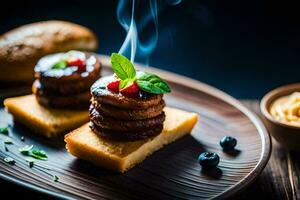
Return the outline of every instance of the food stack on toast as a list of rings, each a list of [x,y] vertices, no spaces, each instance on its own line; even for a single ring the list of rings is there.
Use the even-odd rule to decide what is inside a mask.
[[[103,77],[92,85],[91,89],[92,97],[90,109],[90,122],[65,136],[65,140],[67,144],[66,147],[71,154],[82,159],[90,161],[100,166],[113,170],[124,172],[133,167],[155,151],[161,148],[165,145],[189,133],[197,121],[197,114],[166,107],[163,98],[163,94],[171,92],[170,88],[166,82],[156,75],[144,72],[136,72],[132,64],[126,57],[118,54],[112,54],[111,60],[113,69],[115,73],[114,75]]]
[[[29,95],[18,97],[9,98],[4,101],[4,104],[9,112],[13,114],[16,120],[26,125],[37,133],[50,137],[56,136],[64,132],[69,131],[79,126],[88,121],[88,114],[87,110],[89,105],[89,101],[91,97],[90,91],[90,87],[100,76],[101,65],[97,57],[93,54],[76,51],[72,51],[65,53],[57,53],[43,57],[37,64],[35,68],[35,77],[37,78],[34,82],[32,87],[33,95]]]

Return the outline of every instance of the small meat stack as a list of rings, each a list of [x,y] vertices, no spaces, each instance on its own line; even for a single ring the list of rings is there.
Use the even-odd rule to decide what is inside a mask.
[[[54,54],[43,57],[37,64],[35,68],[35,80],[32,87],[32,90],[35,95],[37,100],[41,105],[54,108],[67,109],[88,109],[90,98],[91,98],[90,89],[91,85],[100,77],[100,72],[101,66],[96,56],[90,53],[86,53],[77,51],[69,51],[71,52]]]
[[[163,129],[163,125],[165,118],[165,114],[163,110],[165,103],[163,99],[163,94],[153,94],[140,90],[135,82],[129,87],[119,91],[119,86],[120,82],[114,75],[100,78],[91,88],[92,98],[90,108],[90,128],[96,133],[102,137],[108,139],[126,141],[131,141],[145,139],[155,136],[161,133]]]

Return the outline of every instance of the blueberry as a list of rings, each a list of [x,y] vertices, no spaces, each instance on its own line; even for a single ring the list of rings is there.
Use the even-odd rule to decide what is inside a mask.
[[[213,168],[217,166],[219,162],[220,158],[219,157],[216,153],[206,152],[204,152],[199,155],[198,160],[199,164],[204,168]]]
[[[237,144],[237,140],[235,138],[228,136],[223,137],[220,141],[220,144],[223,149],[226,150],[233,150]]]

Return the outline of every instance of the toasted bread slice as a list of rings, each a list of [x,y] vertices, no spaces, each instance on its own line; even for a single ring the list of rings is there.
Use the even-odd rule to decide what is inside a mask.
[[[101,138],[97,134],[90,130],[88,123],[66,135],[65,137],[66,147],[71,154],[79,158],[90,161],[95,164],[111,170],[122,172],[124,172],[133,167],[144,160],[145,158],[165,145],[174,141],[191,132],[191,131],[196,123],[198,118],[197,114],[188,112],[173,108],[166,107],[164,110],[166,115],[166,119],[164,123],[164,128],[161,134],[150,139],[131,142],[124,142],[108,140]]]
[[[27,96],[16,97],[5,99],[4,104],[6,108],[13,116],[15,120],[23,124],[31,129],[35,132],[41,135],[48,137],[53,137],[65,132],[69,131],[80,126],[85,123],[89,121],[89,116],[88,111],[78,111],[57,109],[53,109],[41,106],[36,100],[35,95],[25,95]]]

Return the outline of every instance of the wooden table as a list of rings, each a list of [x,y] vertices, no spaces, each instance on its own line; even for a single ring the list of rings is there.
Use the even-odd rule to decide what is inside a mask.
[[[299,180],[300,172],[300,155],[294,152],[289,152],[282,148],[276,141],[272,140],[273,145],[272,148],[272,154],[270,158],[269,162],[266,167],[261,174],[246,190],[242,191],[233,198],[239,200],[252,200],[256,198],[278,200],[286,199],[295,200],[300,198],[300,184]],[[30,191],[2,180],[0,180],[0,192],[3,197],[7,195],[12,198],[21,196],[32,199],[54,199],[52,198],[48,198],[47,196]],[[259,109],[259,102],[252,100],[244,100],[243,103],[253,111],[260,116]]]

